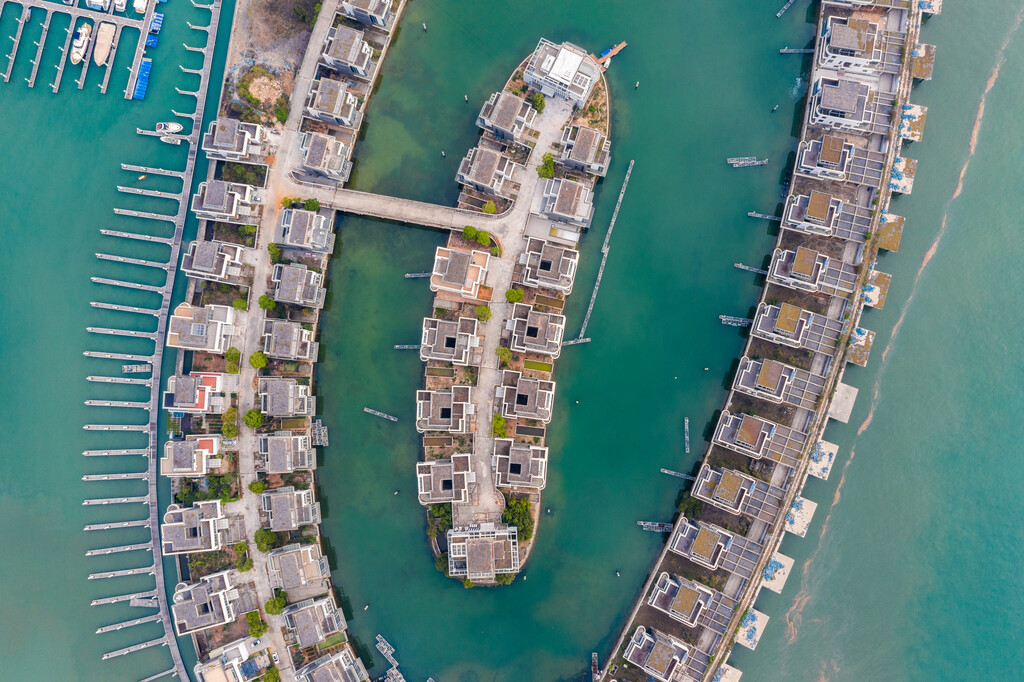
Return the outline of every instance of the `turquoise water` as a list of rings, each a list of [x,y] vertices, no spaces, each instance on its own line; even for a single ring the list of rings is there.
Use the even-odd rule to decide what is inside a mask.
[[[557,415],[551,429],[552,462],[539,538],[523,578],[507,590],[466,590],[434,570],[426,543],[422,510],[415,502],[413,394],[422,378],[419,359],[390,346],[415,341],[431,300],[425,285],[400,275],[427,267],[440,233],[344,217],[322,335],[319,395],[332,438],[319,470],[327,548],[355,638],[369,647],[378,631],[392,641],[408,679],[568,679],[583,672],[594,649],[605,659],[661,544],[634,521],[669,519],[677,487],[659,468],[688,469],[699,454],[700,437],[720,406],[743,337],[718,323],[717,314],[743,315],[758,297],[756,283],[731,263],[759,264],[775,238],[745,211],[773,209],[800,108],[800,57],[779,57],[778,48],[809,43],[813,29],[803,1],[777,21],[775,5],[715,3],[629,6],[608,2],[490,4],[417,0],[411,7],[369,110],[354,187],[443,203],[454,200],[457,160],[474,141],[477,108],[543,35],[598,51],[624,39],[631,43],[611,68],[614,167],[597,192],[597,211],[569,312],[571,331],[579,327],[599,261],[599,249],[629,158],[637,162],[620,215],[587,344],[566,349],[558,365]],[[827,438],[841,446],[839,464],[828,483],[812,480],[806,494],[820,505],[807,539],[788,538],[782,550],[799,561],[783,596],[764,594],[757,607],[772,617],[756,655],[740,650],[733,659],[749,679],[1010,679],[1023,662],[1012,616],[1020,611],[1021,528],[1013,504],[1024,488],[1012,460],[1021,437],[1019,386],[1024,367],[1013,342],[1023,246],[1017,232],[1022,42],[1016,33],[992,90],[961,196],[952,202],[981,95],[1018,6],[994,0],[983,15],[955,1],[926,25],[924,39],[939,45],[935,79],[916,88],[914,100],[930,107],[925,139],[905,151],[921,161],[915,191],[891,209],[909,219],[900,254],[884,255],[880,268],[896,276],[885,311],[868,311],[862,325],[879,332],[870,366],[845,375],[862,392],[849,426],[831,426]],[[171,90],[191,82],[176,70],[186,19],[205,24],[186,3],[171,4],[151,93],[144,104],[122,101],[115,76],[108,96],[97,94],[98,69],[81,93],[66,79],[60,95],[24,86],[29,56],[20,58],[10,84],[0,86],[8,161],[0,169],[0,185],[8,189],[0,278],[0,349],[6,362],[0,509],[9,551],[0,556],[0,583],[8,588],[0,656],[12,676],[76,680],[133,679],[167,668],[167,654],[156,650],[101,664],[102,652],[157,635],[153,630],[97,636],[92,631],[129,612],[87,607],[90,599],[152,585],[148,578],[103,585],[84,579],[89,572],[145,563],[148,558],[84,559],[86,549],[132,541],[128,534],[86,538],[79,528],[105,519],[137,517],[142,510],[84,510],[79,501],[114,490],[80,482],[81,476],[131,464],[85,461],[78,452],[104,444],[79,426],[113,416],[81,405],[84,399],[130,394],[86,384],[84,376],[102,371],[79,353],[99,345],[83,327],[122,321],[88,308],[88,300],[138,301],[87,283],[90,275],[120,276],[127,272],[92,258],[96,250],[159,258],[147,245],[110,244],[97,229],[116,225],[110,206],[146,206],[116,196],[120,161],[173,163],[181,154],[130,132],[190,105]],[[727,155],[772,155],[768,168],[735,172],[722,162]],[[915,288],[914,278],[946,215],[945,232]],[[793,642],[787,643],[786,613],[803,603]],[[691,417],[693,453],[683,455],[682,417]],[[914,295],[884,363],[881,355],[912,291]],[[399,416],[398,425],[363,414],[364,404]],[[13,32],[13,8],[0,16],[0,36]],[[821,532],[841,479],[842,495]],[[874,403],[871,427],[856,435]]]

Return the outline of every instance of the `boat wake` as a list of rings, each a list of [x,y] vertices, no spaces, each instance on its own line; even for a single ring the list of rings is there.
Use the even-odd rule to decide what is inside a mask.
[[[986,99],[999,77],[1001,68],[1005,61],[1005,52],[1024,20],[1024,7],[1018,13],[997,54],[995,64],[980,99],[968,146],[968,154],[960,171],[954,192],[946,204],[937,235],[924,255],[913,282],[910,293],[902,307],[887,344],[882,354],[881,366],[872,389],[869,412],[857,430],[856,436],[863,434],[872,422],[880,395],[880,386],[889,354],[893,347],[907,313],[916,295],[921,277],[926,267],[934,256],[946,232],[950,206],[962,193],[964,180],[971,161],[975,153],[985,110]],[[821,542],[827,532],[832,513],[841,499],[841,492],[848,469],[856,454],[855,443],[845,464],[831,504],[819,533],[817,549],[801,565],[801,584],[805,585],[809,570],[821,549]],[[791,643],[796,639],[801,622],[803,611],[811,596],[806,587],[802,587],[785,616],[787,643]],[[820,679],[828,679],[823,670]]]

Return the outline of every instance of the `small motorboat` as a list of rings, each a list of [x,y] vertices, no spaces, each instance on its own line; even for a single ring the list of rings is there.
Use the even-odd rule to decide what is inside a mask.
[[[133,9],[136,13],[141,14],[145,14],[148,8],[149,0],[133,0]]]
[[[158,122],[155,127],[156,132],[163,133],[175,133],[179,132],[183,129],[181,124],[174,122]]]
[[[71,63],[76,65],[82,62],[89,44],[92,30],[92,23],[84,22],[76,31],[74,35],[70,56]]]
[[[177,145],[181,145],[181,138],[174,136],[163,136],[158,139],[163,142],[170,144]]]
[[[120,12],[124,12],[126,8],[127,4],[127,0],[114,0],[114,5],[115,11]]]

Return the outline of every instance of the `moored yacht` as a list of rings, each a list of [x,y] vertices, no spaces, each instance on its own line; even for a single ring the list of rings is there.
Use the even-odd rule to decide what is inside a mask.
[[[71,49],[70,56],[71,63],[76,65],[82,62],[89,44],[92,30],[92,24],[87,21],[84,21],[75,32]]]

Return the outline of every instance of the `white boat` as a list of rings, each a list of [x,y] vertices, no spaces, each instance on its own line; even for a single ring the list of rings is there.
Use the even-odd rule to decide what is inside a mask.
[[[170,144],[177,145],[181,145],[181,138],[176,137],[172,136],[163,136],[158,139],[163,142]]]
[[[115,24],[108,22],[101,22],[97,28],[96,37],[96,43],[93,50],[93,55],[94,63],[98,66],[103,66],[109,57],[116,30]]]
[[[115,11],[120,12],[124,12],[126,8],[127,4],[127,0],[114,0],[114,5]]]
[[[86,0],[86,5],[89,9],[106,12],[109,8],[110,0]]]
[[[175,122],[158,122],[155,127],[156,132],[163,133],[176,133],[182,131],[182,125]]]
[[[76,31],[74,37],[70,54],[71,63],[76,65],[82,62],[90,40],[92,29],[92,24],[85,21]]]
[[[145,14],[150,0],[133,0],[133,10],[137,13],[141,14]]]

